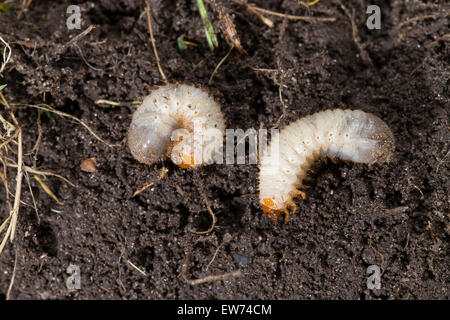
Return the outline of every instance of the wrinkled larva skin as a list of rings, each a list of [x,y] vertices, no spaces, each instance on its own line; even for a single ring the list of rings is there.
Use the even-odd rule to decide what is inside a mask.
[[[189,85],[181,84],[170,84],[159,88],[146,97],[140,107],[134,112],[127,138],[129,148],[134,158],[143,163],[151,164],[168,156],[178,165],[183,168],[189,168],[201,165],[211,159],[201,157],[201,161],[194,161],[193,143],[195,127],[197,135],[202,135],[213,127],[223,134],[225,130],[225,121],[219,105],[206,91]],[[220,147],[224,141],[217,139],[217,143]]]
[[[276,224],[282,211],[286,214],[286,219],[295,212],[296,207],[292,199],[298,196],[305,198],[305,194],[297,188],[302,188],[302,182],[311,166],[318,158],[327,157],[367,164],[388,162],[392,159],[395,146],[393,133],[384,121],[374,115],[357,110],[345,110],[338,109],[319,112],[302,118],[282,129],[275,138],[279,138],[279,152],[272,155],[268,152],[262,156],[260,163],[259,188],[259,195],[260,203],[265,214]],[[278,161],[274,160],[278,153]],[[276,141],[273,136],[271,141]]]

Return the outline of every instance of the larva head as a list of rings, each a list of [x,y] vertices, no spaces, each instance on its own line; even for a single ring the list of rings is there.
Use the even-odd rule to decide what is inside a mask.
[[[198,165],[195,161],[194,155],[193,140],[192,134],[189,130],[182,128],[174,130],[171,136],[171,143],[169,148],[168,155],[173,162],[180,167],[185,169],[188,168],[192,168]]]
[[[278,208],[273,198],[269,197],[261,199],[261,205],[262,209],[265,214],[272,222],[276,224],[283,210],[279,209]]]
[[[376,148],[369,148],[368,152],[370,153],[367,163],[381,163],[390,162],[393,157],[395,146],[394,136],[391,130],[385,122],[376,116],[372,114],[366,113],[366,124],[362,128],[361,133],[361,137],[367,138],[376,141]]]
[[[181,168],[185,169],[192,168],[196,166],[194,157],[191,151],[189,150],[185,150],[182,143],[175,143],[177,144],[172,144],[172,145],[169,149],[169,157],[171,158],[172,162],[179,166]]]
[[[349,160],[355,162],[368,164],[389,162],[392,160],[395,146],[393,133],[385,122],[373,114],[363,112],[358,109],[348,113],[345,119],[345,137],[353,138],[354,143],[346,143],[341,151],[340,158],[343,160]]]

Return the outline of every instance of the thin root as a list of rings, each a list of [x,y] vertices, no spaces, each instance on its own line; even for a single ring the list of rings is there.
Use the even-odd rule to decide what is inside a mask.
[[[180,274],[183,280],[187,283],[191,285],[196,285],[201,284],[207,282],[215,281],[219,280],[223,280],[230,277],[237,277],[242,275],[242,273],[240,269],[230,272],[222,274],[206,276],[198,279],[189,279],[187,276],[187,271],[189,263],[190,254],[188,253],[186,256],[184,263],[182,267],[181,274]]]
[[[373,66],[373,63],[369,55],[362,44],[361,43],[361,39],[359,35],[355,20],[355,12],[353,9],[352,13],[345,7],[343,3],[339,0],[338,3],[340,4],[341,8],[347,16],[349,18],[352,28],[352,35],[354,42],[358,49],[360,53],[360,56],[364,63],[368,65]]]
[[[111,148],[116,147],[121,145],[119,144],[112,144],[107,142],[97,135],[86,123],[72,115],[59,111],[48,105],[43,104],[39,105],[38,105],[17,104],[14,106],[23,107],[29,107],[38,109],[48,111],[61,116],[69,118],[77,122],[87,129],[95,138],[106,145]]]
[[[210,85],[215,75],[220,67],[225,61],[231,53],[234,47],[230,47],[230,48],[227,54],[221,60],[217,65],[212,74],[208,82],[208,85]]]
[[[205,192],[204,192],[203,188],[201,188],[202,190],[203,197],[207,207],[208,211],[210,214],[212,218],[212,222],[210,227],[208,230],[204,231],[200,231],[190,230],[192,233],[199,234],[205,234],[209,233],[214,230],[214,229],[216,225],[217,219],[212,209],[211,208]]]
[[[146,11],[148,27],[153,50],[157,64],[158,69],[162,77],[164,82],[169,85],[169,83],[164,72],[163,71],[160,63],[160,59],[156,48],[156,44],[153,33],[151,18],[151,7],[150,0],[146,0]]]

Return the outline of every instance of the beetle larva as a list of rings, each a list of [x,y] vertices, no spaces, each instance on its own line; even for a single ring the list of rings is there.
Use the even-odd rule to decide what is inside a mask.
[[[395,147],[393,134],[388,125],[375,115],[358,110],[345,110],[337,109],[319,112],[302,118],[290,124],[273,137],[271,141],[279,141],[278,152],[265,153],[261,158],[259,180],[259,198],[263,211],[276,224],[282,212],[286,214],[286,219],[296,211],[296,206],[292,199],[298,196],[305,198],[305,193],[299,190],[302,186],[302,182],[316,159],[326,157],[368,164],[388,162],[392,159]]]
[[[194,146],[197,137],[206,138],[208,130],[213,129],[223,135],[225,128],[225,121],[219,105],[206,91],[189,85],[181,84],[170,84],[159,88],[146,97],[140,107],[134,112],[127,138],[129,148],[134,158],[143,163],[150,164],[169,156],[173,162],[183,168],[192,168],[209,162],[213,156],[213,152],[201,154],[201,159],[194,158]],[[211,140],[203,139],[199,148],[214,149],[211,145]],[[223,145],[222,139],[216,139],[214,143],[219,147]]]

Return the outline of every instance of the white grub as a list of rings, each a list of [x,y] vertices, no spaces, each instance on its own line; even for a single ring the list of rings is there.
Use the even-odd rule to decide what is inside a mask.
[[[140,107],[134,112],[127,139],[130,150],[134,158],[145,164],[152,164],[159,160],[169,156],[173,162],[183,168],[191,168],[211,162],[215,152],[203,153],[197,156],[195,144],[201,136],[199,150],[213,150],[222,147],[223,141],[222,135],[225,130],[225,120],[218,103],[204,90],[193,86],[182,84],[170,84],[159,88],[146,97]],[[211,131],[221,136],[211,142],[210,136]]]
[[[282,212],[286,213],[286,219],[296,211],[296,206],[292,199],[298,196],[305,198],[305,193],[299,190],[308,171],[316,160],[323,157],[350,161],[367,164],[390,162],[393,156],[395,146],[393,134],[388,125],[375,115],[358,110],[346,110],[336,109],[319,112],[302,118],[288,125],[278,133],[279,145],[279,153],[264,154],[260,162],[259,185],[259,200],[265,214],[276,224]]]

